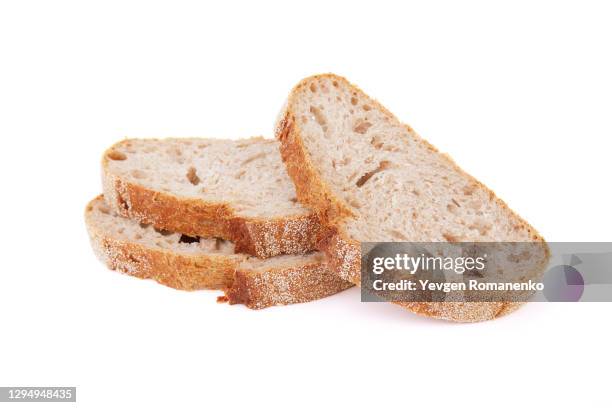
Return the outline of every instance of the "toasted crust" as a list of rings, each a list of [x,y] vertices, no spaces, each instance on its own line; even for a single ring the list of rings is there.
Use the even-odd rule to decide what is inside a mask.
[[[285,164],[287,171],[295,186],[298,201],[308,206],[316,211],[323,225],[329,226],[334,225],[333,221],[352,215],[351,210],[337,198],[323,179],[308,156],[301,137],[299,127],[288,105],[285,113],[281,118],[276,127],[276,136],[280,141],[281,158]],[[298,90],[303,84],[294,89]]]
[[[320,224],[315,213],[291,217],[269,218],[254,218],[238,216],[228,203],[209,202],[199,199],[182,198],[168,193],[153,190],[123,179],[109,171],[107,154],[114,148],[112,146],[102,157],[102,180],[104,195],[109,205],[120,215],[134,219],[140,222],[153,224],[156,228],[178,232],[190,236],[217,237],[233,241],[236,245],[236,250],[262,258],[266,258],[282,254],[303,254],[315,248],[320,228]]]
[[[90,222],[86,222],[92,246],[97,256],[111,269],[143,279],[152,279],[164,285],[182,290],[217,289],[224,291],[226,300],[231,304],[243,304],[252,309],[259,309],[271,306],[307,302],[335,294],[353,285],[328,271],[324,263],[312,262],[285,268],[263,269],[252,270],[240,266],[245,256],[214,254],[201,255],[181,254],[167,250],[150,248],[138,243],[113,239]],[[86,208],[86,215],[91,205]]]
[[[307,86],[311,81],[326,77],[343,83],[360,93],[365,95],[361,90],[342,77],[332,74],[321,74],[304,79],[291,91],[283,112],[279,117],[275,132],[281,143],[281,156],[295,185],[298,200],[313,209],[319,215],[323,228],[318,245],[319,249],[325,252],[330,269],[342,277],[360,286],[361,270],[361,256],[360,243],[348,237],[342,230],[343,220],[352,215],[351,210],[334,194],[313,163],[304,145],[300,127],[293,110],[294,98],[300,89]],[[493,319],[515,310],[522,304],[513,302],[476,302],[470,303],[448,302],[405,302],[397,304],[418,314],[435,318],[459,322],[473,322]],[[500,199],[489,189],[480,182],[460,168],[447,154],[446,156],[456,171],[463,174],[488,192],[493,200],[510,211],[520,225],[527,230],[534,242],[545,242],[538,232],[519,216],[510,210],[505,202]],[[396,117],[378,102],[372,99],[375,107],[395,118]],[[437,152],[436,148],[421,138],[429,150]],[[417,135],[411,127],[404,125],[410,133]]]
[[[350,282],[341,279],[336,275],[328,270],[325,264],[319,263],[310,263],[299,267],[277,268],[265,271],[256,271],[239,268],[235,271],[233,285],[225,291],[229,304],[242,303],[253,309],[258,309],[273,305],[281,305],[306,302],[326,297],[353,286]]]

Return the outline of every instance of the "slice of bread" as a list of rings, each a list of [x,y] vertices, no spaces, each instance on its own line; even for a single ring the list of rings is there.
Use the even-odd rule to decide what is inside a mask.
[[[440,153],[408,126],[403,124],[385,108],[342,77],[328,74],[308,78],[300,82],[292,91],[277,124],[276,134],[281,143],[281,153],[289,174],[295,184],[299,201],[316,210],[328,229],[319,246],[326,252],[331,268],[343,278],[360,284],[360,242],[408,241],[413,242],[531,242],[543,242],[542,237],[528,224],[513,212],[485,186],[463,171],[446,155]],[[516,308],[514,303],[430,303],[401,304],[416,313],[455,321],[474,321],[490,319]],[[546,244],[539,253],[543,260],[549,258]]]
[[[156,228],[179,232],[191,236],[218,237],[233,241],[236,245],[236,250],[263,258],[284,254],[302,254],[314,249],[320,224],[312,212],[297,202],[296,193],[280,158],[278,141],[259,138],[236,140],[194,139],[127,139],[116,144],[105,152],[102,161],[104,195],[112,208],[121,215],[154,225]]]
[[[274,305],[282,305],[307,302],[328,296],[353,286],[327,270],[320,251],[302,255],[284,255],[263,259],[235,253],[235,244],[219,239],[200,239],[156,229],[152,226],[119,216],[108,205],[101,195],[87,205],[85,214],[86,224],[95,253],[110,268],[139,278],[153,279],[160,283],[173,288],[185,290],[210,289],[220,289],[225,291],[225,299],[231,304],[241,303],[252,309],[259,309]]]

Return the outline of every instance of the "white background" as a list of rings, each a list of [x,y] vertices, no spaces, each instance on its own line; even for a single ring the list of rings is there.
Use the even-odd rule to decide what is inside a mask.
[[[184,293],[105,270],[90,250],[82,215],[86,202],[100,192],[99,157],[105,148],[124,137],[200,136],[233,138],[272,134],[273,122],[289,89],[304,76],[331,71],[348,77],[495,191],[551,241],[610,240],[610,156],[612,129],[612,14],[608,2],[435,2],[345,2],[252,2],[10,1],[0,2],[0,154],[2,234],[0,284],[0,385],[61,385],[78,387],[78,406],[428,406],[610,406],[610,304],[532,304],[498,321],[461,325],[423,319],[389,304],[361,304],[356,289],[313,303],[257,311],[215,304],[216,292]]]

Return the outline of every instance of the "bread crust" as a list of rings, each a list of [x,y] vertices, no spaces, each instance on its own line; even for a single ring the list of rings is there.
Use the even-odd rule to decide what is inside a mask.
[[[311,301],[337,293],[353,285],[341,279],[327,269],[324,263],[315,261],[292,267],[251,270],[242,266],[245,256],[215,254],[201,255],[181,254],[159,248],[150,248],[138,243],[114,239],[90,222],[86,222],[91,243],[95,253],[110,269],[143,279],[151,279],[166,286],[181,290],[219,289],[225,291],[225,299],[231,304],[243,304],[252,309],[260,309],[276,305],[284,305]],[[86,218],[91,207],[91,203],[86,210]]]
[[[179,197],[168,193],[157,191],[124,179],[110,172],[108,165],[108,154],[116,145],[106,151],[102,159],[102,181],[105,199],[114,211],[123,216],[154,225],[155,228],[178,232],[189,236],[216,237],[232,241],[236,244],[237,251],[263,258],[284,254],[303,254],[315,249],[320,229],[320,223],[315,213],[288,217],[268,218],[246,217],[237,215],[228,203],[209,202],[201,199]]]
[[[309,157],[300,135],[300,131],[294,116],[289,112],[289,105],[276,127],[276,136],[281,142],[280,147],[281,157],[295,186],[298,201],[314,210],[317,214],[320,222],[327,226],[333,225],[332,220],[348,217],[353,215],[352,211],[338,199],[320,176]],[[299,90],[300,85],[295,88]]]
[[[307,302],[323,298],[339,292],[353,286],[353,284],[340,278],[329,270],[324,263],[309,263],[301,266],[282,268],[276,268],[265,271],[256,271],[239,268],[236,269],[233,283],[225,292],[230,304],[241,303],[252,309],[260,309],[272,305],[282,305]]]
[[[366,97],[364,92],[344,78],[333,74],[321,74],[304,79],[292,90],[277,123],[275,133],[281,144],[281,156],[289,174],[295,185],[298,200],[312,209],[317,213],[322,224],[322,230],[317,247],[326,254],[329,268],[343,278],[360,286],[361,274],[361,255],[360,242],[353,240],[342,229],[343,221],[352,216],[351,210],[335,195],[317,170],[304,145],[299,124],[293,111],[294,99],[298,91],[311,83],[322,78],[327,78],[343,83]],[[397,302],[397,304],[415,313],[430,317],[458,322],[474,322],[493,319],[518,309],[523,303],[511,302]],[[534,242],[545,242],[541,235],[523,219],[511,210],[504,201],[498,198],[493,191],[464,171],[447,155],[445,155],[455,171],[459,172],[489,193],[491,199],[510,212],[522,228],[526,228]],[[377,101],[368,96],[374,106],[393,118],[396,117]],[[428,149],[434,152],[439,151],[427,141],[419,137]],[[418,136],[410,126],[403,124],[410,133]],[[545,246],[547,259],[550,250]]]

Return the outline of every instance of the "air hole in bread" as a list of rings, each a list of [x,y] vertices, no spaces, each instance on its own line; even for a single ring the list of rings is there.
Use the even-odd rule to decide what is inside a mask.
[[[442,232],[442,237],[448,242],[460,242],[460,238],[456,235],[449,232],[444,232],[443,234]]]
[[[373,124],[367,121],[359,121],[361,122],[357,123],[353,129],[354,132],[361,134],[365,134],[367,131],[372,125]]]
[[[144,237],[140,234],[135,234],[134,237],[136,240],[139,240],[143,238]]]
[[[356,209],[361,209],[362,207],[361,203],[355,198],[349,198],[348,201],[347,201],[350,206]]]
[[[413,195],[417,196],[417,197],[421,195],[420,191],[416,189],[414,189],[411,191]]]
[[[195,186],[199,184],[200,183],[200,179],[197,174],[195,167],[190,167],[187,172],[186,176],[190,183]]]
[[[187,244],[194,243],[198,243],[200,242],[200,238],[198,237],[193,237],[183,234],[181,234],[179,241],[179,243],[189,243]]]
[[[150,225],[150,224],[142,222],[140,222],[139,225],[142,229],[147,229]]]
[[[371,110],[371,106],[366,104],[365,103],[362,107],[363,110],[365,111],[369,111]]]
[[[317,89],[316,85],[313,83],[311,83],[309,87],[310,91],[314,93],[316,93]]]
[[[409,241],[408,237],[398,230],[390,230],[389,233],[393,238],[403,241]]]
[[[469,196],[473,194],[476,188],[476,186],[472,184],[468,184],[470,185],[464,186],[463,190],[463,194],[467,196]]]
[[[236,145],[237,148],[244,148],[249,146],[253,143],[250,141],[246,141],[248,142],[238,142]]]
[[[107,157],[112,160],[118,161],[122,161],[127,159],[127,157],[124,153],[114,150],[111,151],[107,153]]]
[[[235,175],[235,179],[241,180],[240,179],[246,174],[246,170],[242,170],[240,171]]]
[[[181,150],[177,147],[171,147],[166,150],[166,151],[169,156],[173,158],[177,163],[182,164],[184,163],[185,159]]]
[[[358,187],[362,187],[366,182],[376,174],[385,170],[389,168],[390,166],[390,162],[388,161],[381,161],[376,169],[373,170],[365,174],[356,182],[356,186]]]
[[[477,230],[481,236],[486,236],[489,231],[493,227],[489,223],[482,221],[475,221],[475,222],[468,226],[468,228],[473,230]]]
[[[507,256],[507,260],[514,263],[518,263],[522,262],[527,261],[531,258],[531,255],[526,249],[519,254],[510,254]]]
[[[454,214],[458,212],[456,211],[461,207],[457,201],[453,198],[451,198],[451,202],[446,206],[446,209],[450,212]]]
[[[314,106],[310,106],[309,110],[316,122],[325,130],[327,129],[327,121],[325,116],[320,109]]]
[[[383,146],[384,144],[381,139],[383,138],[379,135],[374,135],[369,143],[375,148],[380,150]]]
[[[110,214],[110,210],[107,206],[103,205],[100,205],[98,208],[99,211],[104,214],[108,215]]]
[[[355,97],[351,97],[350,101],[351,105],[357,105],[358,103],[358,99]]]
[[[117,201],[120,207],[124,209],[126,212],[129,211],[130,207],[128,203],[120,193],[117,198]]]
[[[265,154],[267,153],[261,152],[244,160],[242,164],[243,165],[247,164],[261,158],[263,158],[267,155]]]
[[[147,177],[147,175],[144,171],[137,169],[135,169],[131,171],[132,178],[133,177],[137,179],[143,179]]]
[[[480,210],[482,206],[482,204],[481,202],[477,200],[473,200],[468,204],[468,208],[469,207],[475,210]]]
[[[158,228],[154,228],[154,230],[158,233],[163,236],[167,236],[172,234],[172,232],[167,230]]]
[[[332,83],[332,84],[334,87],[338,87],[338,82],[334,80]]]
[[[350,157],[345,157],[341,160],[338,160],[332,159],[332,167],[335,169],[339,168],[337,167],[342,167],[347,165],[350,164],[351,160]]]

